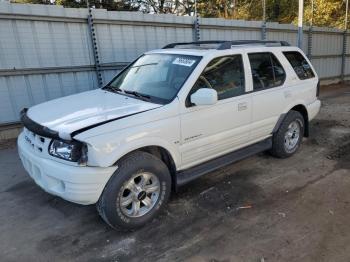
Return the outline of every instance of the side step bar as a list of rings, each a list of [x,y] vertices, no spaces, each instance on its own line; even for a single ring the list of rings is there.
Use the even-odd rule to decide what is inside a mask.
[[[181,186],[201,176],[220,168],[225,166],[239,161],[243,159],[261,152],[270,149],[272,146],[272,137],[262,141],[246,147],[238,150],[217,158],[208,161],[204,163],[179,172],[176,175],[177,186]]]

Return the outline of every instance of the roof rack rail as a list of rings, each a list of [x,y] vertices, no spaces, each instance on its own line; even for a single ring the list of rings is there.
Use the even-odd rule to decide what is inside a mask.
[[[174,48],[177,46],[186,45],[197,45],[197,46],[209,44],[216,44],[219,46],[215,49],[217,50],[222,50],[231,49],[232,46],[243,45],[254,44],[270,46],[290,46],[289,42],[283,41],[274,41],[266,40],[268,41],[262,40],[237,40],[233,41],[213,40],[209,40],[211,41],[206,41],[186,42],[172,43],[167,45],[163,47],[163,49],[167,49]]]

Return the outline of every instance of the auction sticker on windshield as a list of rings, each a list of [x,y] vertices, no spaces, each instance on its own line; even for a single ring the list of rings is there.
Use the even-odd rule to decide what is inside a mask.
[[[184,66],[191,67],[196,61],[192,59],[188,59],[179,57],[177,58],[173,61],[173,64],[181,65]]]

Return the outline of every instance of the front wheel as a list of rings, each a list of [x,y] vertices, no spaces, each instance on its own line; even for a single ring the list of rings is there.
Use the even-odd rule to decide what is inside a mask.
[[[272,155],[281,158],[286,158],[294,154],[299,148],[304,135],[304,119],[302,115],[298,112],[293,110],[288,113],[280,126],[278,130],[273,136],[273,142],[271,152]]]
[[[118,163],[118,168],[107,184],[97,204],[97,208],[101,216],[107,224],[116,229],[129,230],[135,229],[143,226],[150,222],[160,211],[167,201],[169,197],[171,189],[171,178],[167,166],[159,159],[151,154],[142,151],[133,153],[126,157]]]

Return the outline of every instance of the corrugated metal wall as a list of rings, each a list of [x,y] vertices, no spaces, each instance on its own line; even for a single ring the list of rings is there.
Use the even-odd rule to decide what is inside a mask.
[[[312,44],[312,63],[316,68],[321,77],[326,78],[331,78],[335,76],[339,76],[341,74],[341,70],[343,46],[343,33],[338,31],[324,28],[315,28],[313,33]]]
[[[0,124],[10,123],[18,121],[19,111],[23,108],[55,98],[96,88],[98,87],[91,41],[87,21],[88,9],[63,8],[58,6],[0,3]],[[133,12],[109,12],[105,10],[97,9],[92,11],[103,81],[105,83],[127,64],[145,51],[159,48],[171,42],[194,41],[193,17],[184,17],[169,15],[151,15]],[[330,78],[339,77],[341,72],[341,60],[343,41],[343,32],[337,29],[314,28],[312,35],[312,60],[321,78]],[[199,20],[201,40],[210,40],[261,39],[261,21],[247,21],[201,18]],[[277,23],[266,23],[267,39],[272,40],[286,40],[295,46],[297,37],[297,29],[292,25],[281,25]],[[303,49],[307,54],[308,48],[308,28],[305,28],[304,43]],[[347,57],[345,74],[350,75],[350,58]],[[349,46],[346,53],[350,53]],[[350,39],[348,35],[348,44]]]
[[[92,66],[93,64],[89,37],[86,22],[87,10],[54,8],[44,6],[34,5],[0,4],[1,17],[0,24],[0,123],[17,122],[19,112],[22,108],[63,96],[96,88],[96,77]],[[85,70],[80,69],[83,65],[89,67]],[[62,18],[75,18],[70,21]],[[64,70],[68,66],[72,68]]]

